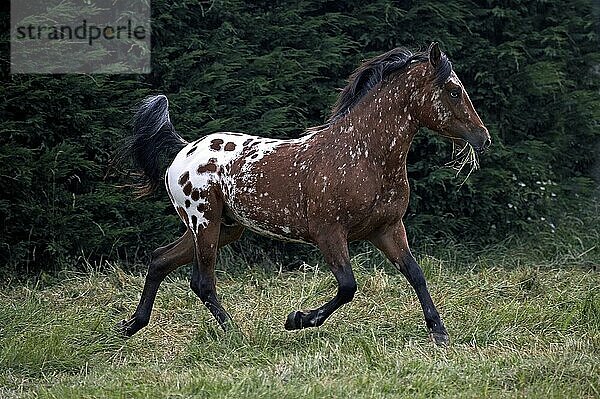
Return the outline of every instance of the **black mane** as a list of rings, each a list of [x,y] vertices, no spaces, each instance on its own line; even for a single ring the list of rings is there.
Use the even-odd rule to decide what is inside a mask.
[[[372,89],[390,75],[405,68],[413,62],[423,62],[428,61],[429,57],[428,52],[422,52],[414,53],[404,48],[396,48],[366,61],[353,72],[349,79],[349,83],[342,91],[326,123],[329,124],[344,116]],[[442,85],[450,75],[452,71],[452,66],[446,55],[442,53],[440,62],[435,71],[435,81],[438,86]]]

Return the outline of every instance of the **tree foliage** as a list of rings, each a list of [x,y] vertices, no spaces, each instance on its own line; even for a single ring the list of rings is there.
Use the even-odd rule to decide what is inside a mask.
[[[164,93],[171,99],[171,117],[180,134],[190,140],[215,131],[240,131],[263,136],[290,138],[299,136],[305,128],[322,123],[351,71],[364,59],[400,45],[422,50],[435,39],[449,56],[484,121],[490,130],[495,144],[481,159],[481,168],[458,190],[461,179],[442,167],[449,159],[452,145],[430,131],[418,134],[409,157],[412,194],[407,223],[413,236],[495,241],[515,232],[549,228],[565,207],[574,205],[593,189],[592,168],[597,157],[600,113],[600,59],[597,10],[591,1],[440,1],[240,1],[155,0],[153,4],[153,71],[147,75],[9,75],[7,35],[3,37],[0,98],[0,206],[1,226],[0,259],[9,266],[37,270],[67,259],[132,259],[172,239],[181,227],[163,191],[151,199],[137,200],[126,186],[134,178],[126,174],[107,174],[109,159],[128,132],[134,105],[148,94]],[[2,25],[8,27],[8,14],[3,12]]]

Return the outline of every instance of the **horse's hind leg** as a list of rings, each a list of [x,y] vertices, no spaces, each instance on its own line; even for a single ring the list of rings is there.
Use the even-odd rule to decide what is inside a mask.
[[[222,206],[217,199],[213,197],[209,202],[212,208],[203,215],[208,220],[208,224],[199,228],[196,236],[192,274],[190,284],[191,289],[201,300],[217,320],[220,326],[225,330],[230,322],[231,318],[222,306],[217,296],[216,285],[215,266],[218,247],[228,244],[238,238],[241,233],[238,229],[222,236],[221,231],[220,214]]]
[[[357,285],[351,267],[346,236],[340,228],[335,228],[328,230],[317,243],[338,283],[338,288],[336,296],[325,304],[317,309],[306,311],[295,311],[290,313],[287,318],[285,325],[286,330],[292,330],[320,326],[335,311],[340,307],[352,300],[357,289]]]
[[[140,300],[136,310],[132,317],[119,323],[118,327],[121,332],[127,336],[131,336],[148,324],[155,299],[159,286],[166,276],[180,266],[190,263],[193,257],[193,239],[190,231],[188,229],[185,234],[177,240],[166,246],[159,248],[153,252],[151,261],[149,265],[148,270]]]
[[[449,341],[448,333],[433,302],[427,287],[425,278],[423,273],[410,251],[407,240],[406,233],[403,223],[401,221],[392,228],[379,234],[371,239],[371,242],[380,249],[399,271],[404,275],[415,291],[420,302],[426,323],[431,339],[438,345],[447,345]]]

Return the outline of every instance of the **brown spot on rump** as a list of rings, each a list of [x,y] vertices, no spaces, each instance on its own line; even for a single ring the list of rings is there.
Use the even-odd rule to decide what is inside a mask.
[[[188,157],[194,153],[196,151],[197,147],[193,146],[195,147],[193,147],[187,152],[186,156],[188,156]]]
[[[184,187],[183,186],[183,191],[186,196],[189,196],[192,190],[192,186],[191,182],[188,181]]]
[[[236,144],[232,142],[229,142],[225,145],[224,150],[227,151],[232,151],[236,148]]]
[[[198,174],[200,174],[208,172],[213,172],[213,173],[217,171],[217,165],[213,163],[211,163],[204,165],[200,165],[197,170]]]
[[[180,186],[184,186],[189,180],[189,171],[187,171],[181,175],[179,179],[179,184]]]
[[[225,142],[221,139],[213,139],[211,142],[210,149],[213,150],[218,151],[220,150],[222,145]]]
[[[188,208],[189,208],[191,204],[190,200],[188,200],[186,199],[185,203],[185,207]]]
[[[198,189],[194,189],[191,194],[191,199],[194,201],[198,201],[200,197],[200,193]]]
[[[205,204],[201,204],[203,203],[199,204],[198,203],[197,208],[198,212],[202,212],[201,213],[205,212],[206,208]]]

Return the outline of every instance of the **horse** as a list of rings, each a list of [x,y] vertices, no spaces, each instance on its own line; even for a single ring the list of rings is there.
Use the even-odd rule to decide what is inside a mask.
[[[121,150],[122,157],[132,157],[144,180],[137,185],[143,195],[152,192],[161,185],[160,158],[173,159],[164,176],[164,182],[170,199],[187,230],[179,239],[153,252],[139,303],[132,317],[119,323],[117,328],[129,337],[148,324],[158,288],[167,275],[184,264],[193,263],[190,287],[214,316],[224,330],[233,322],[217,298],[215,268],[218,249],[239,239],[246,228],[259,234],[286,241],[311,244],[318,247],[337,282],[337,293],[328,302],[312,310],[296,310],[289,314],[283,326],[287,331],[320,326],[336,310],[353,299],[358,287],[351,266],[348,241],[370,240],[405,277],[416,292],[431,340],[438,345],[448,345],[449,335],[429,293],[423,272],[410,251],[403,219],[409,202],[409,184],[406,167],[408,150],[419,127],[425,127],[480,153],[491,144],[491,138],[448,58],[434,41],[425,51],[414,53],[404,48],[396,48],[366,61],[354,71],[334,106],[331,115],[323,125],[308,129],[300,138],[283,140],[229,132],[217,132],[187,143],[175,130],[169,116],[167,96],[161,95],[148,97],[141,104],[133,120],[134,134]]]

